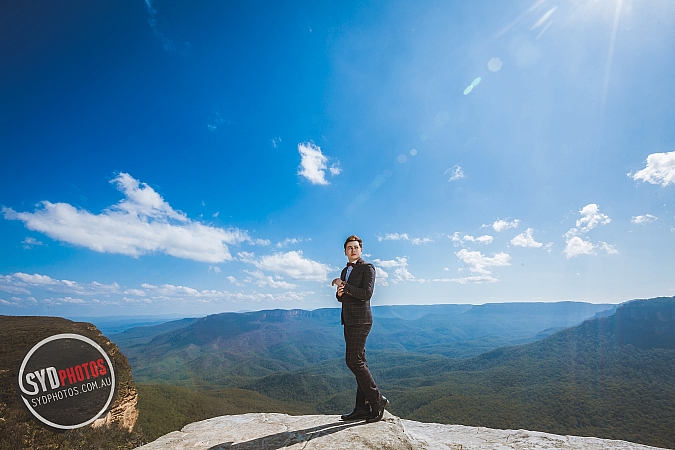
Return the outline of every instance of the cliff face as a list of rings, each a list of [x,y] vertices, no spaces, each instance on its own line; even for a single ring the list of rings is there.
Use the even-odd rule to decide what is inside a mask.
[[[383,421],[370,424],[362,422],[341,422],[338,416],[319,415],[307,416],[290,416],[282,414],[255,413],[214,418],[188,425],[179,432],[172,432],[138,449],[141,450],[233,450],[256,449],[349,450],[384,449],[393,450],[476,450],[511,449],[515,450],[552,448],[564,450],[580,449],[585,450],[645,450],[656,448],[622,441],[609,440],[587,437],[563,436],[523,430],[500,430],[453,425],[429,424],[400,419],[387,413]]]
[[[138,395],[131,376],[131,370],[127,360],[114,343],[109,340],[92,324],[75,322],[66,319],[51,317],[30,317],[0,316],[0,450],[9,449],[38,448],[68,449],[87,448],[132,448],[143,442],[141,436],[133,431],[138,415],[136,404]],[[63,333],[76,333],[87,337],[98,343],[109,355],[115,369],[117,380],[117,394],[111,409],[106,416],[97,420],[90,426],[59,433],[46,430],[30,417],[21,404],[16,392],[15,385],[22,358],[36,343],[49,336]]]
[[[92,426],[97,428],[103,426],[117,426],[125,429],[131,432],[138,418],[138,411],[136,407],[138,399],[138,392],[132,385],[127,388],[123,397],[119,391],[113,406],[106,416],[93,422]]]

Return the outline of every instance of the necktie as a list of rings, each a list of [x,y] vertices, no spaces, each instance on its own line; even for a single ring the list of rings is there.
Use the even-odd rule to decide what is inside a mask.
[[[345,280],[346,281],[348,280],[355,265],[355,263],[348,262],[346,267]]]

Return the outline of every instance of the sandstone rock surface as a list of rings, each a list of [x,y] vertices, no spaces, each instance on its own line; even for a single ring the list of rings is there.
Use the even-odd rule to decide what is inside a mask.
[[[273,413],[252,413],[239,415],[217,417],[188,425],[180,431],[173,432],[137,449],[139,450],[252,450],[256,449],[339,450],[381,449],[394,450],[497,450],[526,449],[643,450],[656,448],[627,442],[586,437],[565,436],[522,430],[500,430],[454,425],[431,424],[404,420],[387,413],[383,421],[370,424],[362,422],[341,422],[339,416],[323,415],[293,416]]]

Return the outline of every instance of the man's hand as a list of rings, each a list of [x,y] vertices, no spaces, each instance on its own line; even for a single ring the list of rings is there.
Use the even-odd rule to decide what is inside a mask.
[[[346,282],[340,279],[341,278],[337,278],[332,281],[331,286],[335,286],[336,285],[338,286],[337,291],[337,296],[340,297],[343,295],[344,289]]]

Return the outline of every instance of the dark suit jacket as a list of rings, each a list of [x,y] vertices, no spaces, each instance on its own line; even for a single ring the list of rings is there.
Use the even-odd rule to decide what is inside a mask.
[[[371,264],[359,258],[355,264],[344,288],[344,294],[337,299],[342,302],[342,309],[341,320],[342,324],[347,326],[351,325],[372,324],[372,314],[370,306],[370,299],[373,293],[376,275],[375,267]],[[340,278],[345,281],[347,269],[346,267],[342,270]]]

